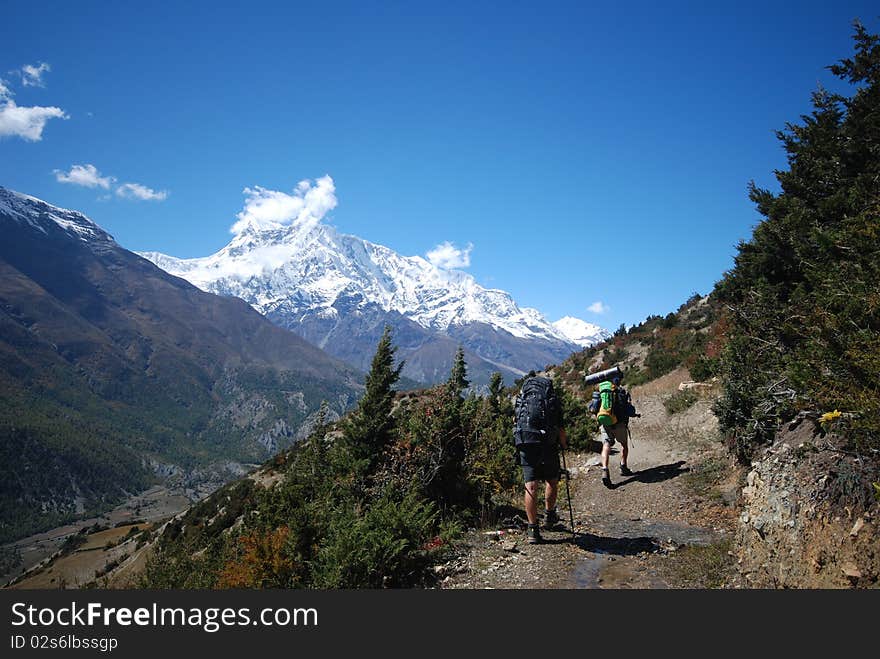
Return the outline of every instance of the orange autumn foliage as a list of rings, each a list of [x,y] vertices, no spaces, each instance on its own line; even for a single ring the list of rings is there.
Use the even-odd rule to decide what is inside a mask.
[[[284,550],[290,532],[288,527],[284,526],[269,532],[254,532],[239,538],[239,551],[236,557],[227,562],[220,573],[217,588],[250,588],[283,587],[288,585],[295,571],[294,563],[286,554]]]

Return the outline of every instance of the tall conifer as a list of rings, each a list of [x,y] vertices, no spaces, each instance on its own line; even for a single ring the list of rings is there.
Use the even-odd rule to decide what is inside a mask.
[[[395,367],[394,356],[397,349],[392,343],[391,327],[386,325],[371,364],[371,368],[365,379],[365,392],[356,409],[350,416],[344,426],[344,438],[351,455],[358,464],[358,471],[369,472],[375,467],[381,453],[390,441],[393,422],[391,415],[394,398],[393,387],[399,379],[404,364],[403,360]]]

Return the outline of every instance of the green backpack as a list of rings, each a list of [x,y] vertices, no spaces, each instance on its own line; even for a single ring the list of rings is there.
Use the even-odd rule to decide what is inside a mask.
[[[617,423],[617,419],[613,411],[614,403],[614,397],[613,384],[608,381],[603,381],[598,385],[600,401],[599,410],[597,414],[597,420],[600,425],[607,426],[613,425]]]

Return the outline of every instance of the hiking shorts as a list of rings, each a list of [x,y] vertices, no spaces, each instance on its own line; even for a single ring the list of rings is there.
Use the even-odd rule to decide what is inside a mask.
[[[615,440],[620,442],[622,445],[626,445],[628,440],[628,426],[624,423],[619,423],[609,426],[601,426],[602,441],[611,447],[615,444]]]
[[[522,444],[518,446],[519,462],[522,468],[524,483],[541,480],[546,481],[559,479],[561,472],[558,446],[539,443],[533,444]]]

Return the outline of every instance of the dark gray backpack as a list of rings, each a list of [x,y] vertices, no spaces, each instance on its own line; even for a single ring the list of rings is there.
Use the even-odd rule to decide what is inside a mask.
[[[522,444],[535,444],[547,441],[553,436],[552,431],[556,424],[559,403],[554,390],[552,382],[549,378],[534,376],[524,382],[516,399],[514,407],[515,416],[514,443],[518,446]]]

